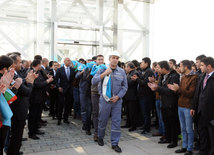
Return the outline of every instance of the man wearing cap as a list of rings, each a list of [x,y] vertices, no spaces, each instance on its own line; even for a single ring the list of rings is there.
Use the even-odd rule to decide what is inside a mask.
[[[95,75],[92,80],[92,84],[95,85],[99,83],[98,87],[100,96],[99,114],[98,133],[98,145],[103,146],[104,144],[103,140],[105,133],[106,125],[111,113],[112,122],[111,133],[111,139],[112,149],[119,153],[123,151],[121,149],[118,145],[120,137],[120,127],[121,117],[122,99],[123,97],[126,93],[128,87],[127,82],[127,78],[124,70],[117,66],[120,55],[117,51],[113,51],[109,57],[109,61],[110,61],[109,67],[105,70],[104,69],[100,69]],[[104,93],[103,89],[105,86],[104,82],[107,77],[109,78],[111,84],[110,85],[111,88],[106,90],[110,90],[110,98],[106,97]]]

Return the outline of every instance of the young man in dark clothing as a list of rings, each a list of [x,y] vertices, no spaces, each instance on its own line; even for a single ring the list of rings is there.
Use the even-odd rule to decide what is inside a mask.
[[[165,127],[166,133],[166,139],[159,142],[160,143],[171,143],[166,147],[169,148],[173,148],[177,146],[178,137],[179,129],[178,109],[178,95],[174,92],[168,88],[168,84],[179,84],[179,75],[175,70],[171,70],[167,61],[162,61],[158,63],[158,67],[161,74],[160,80],[158,86],[156,83],[152,82],[151,81],[148,85],[153,91],[157,91],[160,93],[162,104],[162,109],[163,119]]]
[[[150,132],[151,121],[151,117],[150,113],[153,100],[155,97],[155,95],[153,91],[149,88],[147,84],[149,83],[149,77],[154,77],[154,73],[150,67],[151,63],[151,62],[150,58],[147,57],[143,58],[141,63],[140,66],[142,70],[139,79],[137,75],[132,76],[131,80],[136,80],[138,84],[138,90],[139,102],[141,107],[141,111],[143,118],[143,129],[142,134],[147,134],[145,133]]]

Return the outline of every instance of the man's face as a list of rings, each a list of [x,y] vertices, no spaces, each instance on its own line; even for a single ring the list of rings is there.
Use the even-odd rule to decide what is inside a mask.
[[[22,61],[20,56],[18,56],[16,61],[13,65],[16,71],[17,71],[21,70],[22,62],[21,64]]]
[[[172,61],[169,61],[169,66],[172,70],[174,65]]]
[[[97,57],[96,63],[99,65],[104,64],[104,57]]]
[[[160,73],[160,66],[158,65],[157,64],[154,68],[155,72]]]
[[[35,67],[36,71],[41,70],[41,64],[39,64]]]
[[[158,71],[160,74],[164,74],[164,69],[159,66],[161,65],[157,65]]]
[[[56,71],[58,68],[58,63],[54,63],[53,65],[53,69]]]
[[[25,63],[24,61],[23,67],[25,68],[29,68],[29,62],[27,60]]]
[[[180,73],[184,74],[185,72],[185,67],[181,62],[180,65],[179,69]]]
[[[71,64],[71,60],[68,58],[67,57],[64,61],[65,66],[69,67]]]
[[[146,69],[148,65],[148,64],[143,61],[142,61],[140,65],[141,70],[142,69]]]
[[[207,67],[202,61],[200,64],[200,68],[203,73],[207,73]]]
[[[197,69],[200,69],[200,60],[196,60],[196,65]]]
[[[131,69],[126,63],[125,68],[126,73],[129,73]]]
[[[113,66],[117,66],[117,65],[119,61],[119,57],[117,56],[111,56],[109,59],[111,65]]]

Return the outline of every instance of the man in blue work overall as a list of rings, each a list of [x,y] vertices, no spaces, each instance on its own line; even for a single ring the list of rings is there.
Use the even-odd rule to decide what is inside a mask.
[[[117,66],[119,59],[120,55],[117,51],[113,51],[109,57],[109,61],[110,61],[109,67],[105,70],[104,69],[100,69],[95,75],[92,80],[92,84],[94,85],[99,83],[98,87],[100,96],[99,114],[98,133],[98,145],[103,146],[104,144],[103,139],[105,134],[105,130],[111,113],[112,124],[111,131],[111,139],[112,149],[119,153],[123,151],[121,149],[118,145],[120,137],[120,127],[121,117],[122,99],[123,97],[126,93],[128,87],[127,82],[127,78],[124,70]],[[111,97],[109,98],[103,93],[104,82],[106,77],[110,76],[108,77],[111,77],[109,79],[111,83],[111,89],[110,87],[111,93]]]

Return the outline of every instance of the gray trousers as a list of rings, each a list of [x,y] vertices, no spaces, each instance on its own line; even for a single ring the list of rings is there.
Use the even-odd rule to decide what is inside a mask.
[[[92,107],[92,113],[93,119],[94,131],[94,135],[96,135],[97,137],[98,131],[98,122],[99,108],[99,101],[100,95],[98,94],[93,94],[91,95]]]

